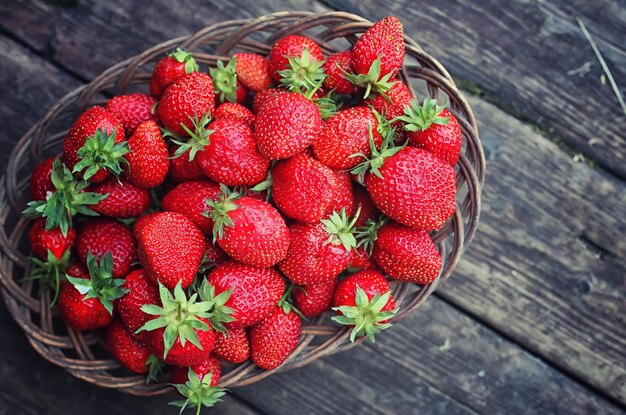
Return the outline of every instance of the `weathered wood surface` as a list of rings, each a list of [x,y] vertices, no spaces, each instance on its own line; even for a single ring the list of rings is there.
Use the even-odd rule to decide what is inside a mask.
[[[626,242],[623,237],[624,184],[573,161],[555,145],[492,106],[472,99],[489,159],[484,212],[479,234],[456,273],[439,294],[476,318],[471,321],[439,299],[389,333],[379,343],[324,360],[302,370],[278,376],[234,393],[266,413],[319,412],[365,410],[372,404],[371,413],[386,413],[418,408],[418,413],[568,413],[568,401],[575,409],[574,413],[614,413],[619,410],[557,371],[561,370],[615,399],[624,401],[624,328],[623,307]],[[159,41],[193,31],[212,22],[235,16],[250,16],[272,11],[272,7],[256,3],[254,9],[228,5],[200,9],[194,14],[160,1],[145,9],[136,5],[80,3],[78,9],[56,9],[38,2],[0,3],[0,27],[50,60],[87,79],[107,67]],[[11,58],[0,61],[4,102],[0,115],[5,127],[2,143],[12,143],[55,99],[78,84],[75,79],[4,38],[1,47]],[[58,373],[52,382],[61,384],[70,378],[41,361],[37,371]],[[555,367],[547,366],[496,334],[506,335]],[[105,396],[124,408],[140,404],[112,392]],[[447,55],[434,44],[447,39],[424,40],[425,47],[438,57]],[[0,386],[0,401],[14,402],[15,392]],[[16,105],[10,99],[16,73],[23,77],[15,83],[21,92]],[[293,8],[323,10],[322,6],[293,1]],[[451,338],[452,350],[436,353],[445,336]],[[93,46],[94,38],[109,38],[100,53]],[[56,390],[60,396],[84,383],[71,379],[70,388]],[[95,388],[79,398],[90,407],[88,395],[103,393]],[[544,83],[552,74],[536,75],[535,83]],[[316,394],[329,403],[326,407],[311,400]],[[17,327],[7,324],[14,337],[21,336]],[[496,333],[479,326],[480,320],[490,324]],[[371,386],[371,379],[385,379],[379,387]],[[356,383],[349,383],[349,373],[358,373]],[[162,408],[162,400],[144,408]],[[619,23],[619,14],[615,12],[609,21]],[[455,77],[457,69],[443,58]],[[349,396],[334,396],[336,389]],[[221,414],[232,403],[220,406]],[[534,398],[539,408],[527,403]],[[394,350],[394,341],[403,346]],[[424,358],[423,349],[432,352]],[[476,378],[483,369],[486,376]],[[486,69],[480,76],[490,76]]]

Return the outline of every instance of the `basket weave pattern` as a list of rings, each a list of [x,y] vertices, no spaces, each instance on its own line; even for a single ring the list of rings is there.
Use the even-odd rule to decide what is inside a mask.
[[[177,38],[160,44],[105,71],[90,83],[74,90],[57,102],[44,117],[23,136],[12,151],[6,173],[0,180],[0,279],[2,295],[11,315],[24,331],[32,347],[49,361],[64,368],[73,375],[92,383],[138,395],[155,395],[172,390],[165,382],[146,385],[143,377],[128,375],[113,358],[108,357],[99,334],[74,332],[64,325],[54,309],[49,308],[50,296],[31,281],[19,282],[31,272],[30,254],[26,240],[28,221],[20,216],[28,197],[28,182],[33,166],[44,157],[58,153],[63,139],[74,118],[88,106],[103,103],[107,95],[124,93],[142,87],[146,90],[154,63],[167,53],[179,46],[192,52],[199,63],[211,66],[237,52],[252,52],[267,55],[274,41],[288,34],[305,34],[318,42],[326,54],[349,48],[372,23],[358,16],[340,12],[319,15],[305,12],[282,12],[251,20],[235,20],[212,25],[190,36]],[[480,193],[484,177],[484,157],[472,111],[443,66],[423,51],[413,39],[405,38],[407,58],[400,76],[412,89],[419,100],[426,92],[447,102],[451,111],[458,119],[463,132],[463,149],[457,169],[457,210],[449,222],[432,236],[443,257],[443,268],[438,281],[423,287],[401,282],[390,282],[398,309],[394,322],[401,320],[417,309],[453,271],[463,251],[475,233],[480,209]],[[349,349],[360,342],[349,343],[349,328],[337,327],[325,315],[303,325],[301,342],[285,364],[273,371],[263,371],[249,361],[240,365],[225,368],[220,384],[226,387],[235,387],[250,384],[276,372],[303,366],[321,357]]]

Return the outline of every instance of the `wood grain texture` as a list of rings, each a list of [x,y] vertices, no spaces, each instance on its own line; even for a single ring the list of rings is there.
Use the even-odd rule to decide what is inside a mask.
[[[553,0],[545,1],[511,0],[504,4],[498,0],[437,0],[429,2],[427,8],[410,1],[385,0],[376,2],[364,2],[353,0],[328,0],[323,2],[334,8],[360,14],[372,20],[394,14],[403,21],[406,33],[419,42],[430,53],[438,58],[455,78],[469,81],[477,86],[488,99],[541,127],[622,178],[626,178],[626,118],[609,86],[602,86],[599,79],[603,71],[573,18],[578,15],[587,23],[614,76],[626,96],[626,50],[623,42],[626,37],[626,8],[622,1]],[[566,74],[586,62],[594,64],[588,73],[579,76]]]

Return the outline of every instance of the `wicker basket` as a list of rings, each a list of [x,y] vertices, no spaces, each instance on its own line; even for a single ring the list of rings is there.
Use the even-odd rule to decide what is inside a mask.
[[[65,133],[79,112],[94,103],[102,103],[108,94],[120,94],[141,87],[145,92],[154,63],[177,46],[191,50],[200,64],[211,65],[238,51],[254,52],[267,55],[271,46],[277,39],[292,33],[303,33],[315,39],[326,53],[347,49],[372,23],[358,16],[340,12],[319,15],[305,12],[280,12],[252,20],[235,20],[212,25],[190,36],[177,38],[160,44],[107,70],[90,83],[74,90],[56,103],[45,116],[22,137],[13,150],[5,174],[0,180],[0,277],[3,298],[12,316],[24,331],[33,348],[49,361],[64,368],[74,376],[104,387],[118,389],[135,395],[156,395],[172,390],[165,382],[146,385],[143,377],[130,375],[109,357],[98,332],[80,333],[68,329],[49,305],[49,293],[40,293],[34,282],[18,282],[31,271],[30,253],[25,239],[29,222],[20,215],[26,204],[29,177],[34,165],[44,157],[58,153]],[[457,169],[457,211],[449,222],[433,236],[443,258],[443,268],[439,279],[427,286],[391,282],[398,309],[394,322],[401,320],[417,309],[453,271],[463,251],[474,235],[479,218],[481,189],[484,177],[484,156],[477,132],[474,115],[450,76],[441,64],[424,52],[414,40],[406,38],[406,64],[400,74],[401,78],[411,86],[415,96],[423,97],[425,93],[447,100],[463,131],[463,149]],[[263,371],[249,361],[239,365],[225,368],[220,383],[226,387],[237,387],[253,383],[273,373],[303,366],[321,357],[349,349],[355,345],[348,341],[349,330],[332,323],[327,316],[321,316],[303,327],[301,342],[287,361],[275,371]]]

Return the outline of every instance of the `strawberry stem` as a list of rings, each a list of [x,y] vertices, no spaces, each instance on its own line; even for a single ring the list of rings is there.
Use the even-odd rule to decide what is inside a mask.
[[[292,56],[285,55],[288,61],[289,68],[278,72],[281,78],[280,83],[289,90],[293,92],[317,90],[327,76],[324,72],[324,60],[319,61],[312,57],[308,48],[305,48],[300,55]]]
[[[405,123],[404,128],[407,131],[417,132],[418,131],[424,131],[430,127],[433,124],[445,125],[449,122],[450,118],[441,116],[441,112],[445,109],[445,105],[441,106],[437,105],[436,100],[427,95],[421,107],[415,100],[411,100],[410,105],[406,105],[404,109],[404,113],[390,122],[401,121]]]
[[[171,141],[178,145],[178,146],[172,158],[177,158],[188,152],[189,161],[193,161],[198,151],[202,151],[210,142],[209,137],[215,131],[206,128],[211,120],[211,115],[208,110],[201,118],[198,118],[197,113],[189,117],[193,126],[193,131],[187,127],[184,123],[180,124],[183,129],[189,136],[188,141],[183,141],[172,133],[167,131],[162,135],[165,137],[172,137]]]
[[[321,221],[329,235],[329,236],[325,243],[335,245],[342,245],[348,251],[356,248],[357,244],[354,234],[355,232],[354,225],[360,214],[361,208],[360,206],[350,222],[348,219],[345,208],[344,208],[339,212],[334,211],[329,218]]]
[[[379,56],[371,65],[367,74],[356,74],[348,72],[339,66],[338,67],[344,75],[347,80],[360,88],[365,88],[363,99],[367,99],[373,93],[379,94],[388,101],[391,102],[390,98],[385,93],[390,90],[396,81],[390,81],[393,72],[388,73],[381,76],[381,57]]]
[[[83,179],[88,180],[96,174],[101,169],[105,169],[109,171],[119,180],[119,176],[122,172],[122,165],[128,166],[128,162],[123,156],[130,151],[126,141],[116,143],[116,128],[114,128],[112,133],[108,134],[101,129],[97,129],[93,136],[88,137],[85,141],[84,145],[79,149],[77,153],[79,161],[74,167],[73,172],[75,173],[83,171]]]
[[[221,400],[220,398],[226,394],[227,389],[217,386],[211,386],[211,381],[213,376],[213,372],[207,373],[201,381],[192,368],[189,368],[188,375],[188,381],[184,384],[172,384],[185,399],[171,402],[170,404],[181,408],[180,410],[181,414],[188,406],[196,407],[196,415],[199,415],[202,407],[211,407]]]
[[[217,68],[210,68],[210,75],[213,80],[216,94],[222,104],[226,99],[230,102],[236,102],[237,98],[236,94],[237,88],[237,76],[235,71],[236,65],[236,57],[232,57],[226,67],[221,60],[217,60]]]

